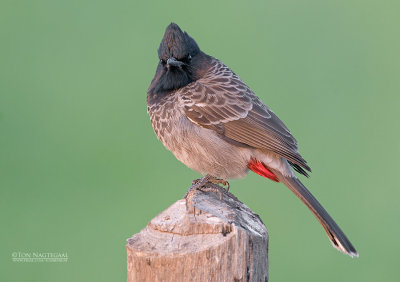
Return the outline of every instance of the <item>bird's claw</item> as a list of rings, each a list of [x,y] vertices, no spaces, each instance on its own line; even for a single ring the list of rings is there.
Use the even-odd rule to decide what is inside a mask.
[[[230,187],[230,186],[229,182],[223,179],[216,178],[212,178],[208,180],[210,181],[208,182],[211,182],[215,184],[221,184],[226,187],[225,188],[226,192],[228,192]]]
[[[208,175],[207,175],[202,178],[193,180],[191,186],[186,193],[184,197],[186,199],[187,199],[191,191],[198,190],[206,191],[210,191],[218,194],[221,201],[222,199],[222,193],[224,193],[228,192],[230,187],[229,182],[223,179],[221,179]],[[226,187],[225,188],[225,189],[218,185],[221,184]],[[207,183],[211,184],[207,187],[206,185]]]
[[[198,178],[200,179],[195,179],[192,181],[192,185],[194,185],[198,183],[198,182],[202,180],[202,178]]]

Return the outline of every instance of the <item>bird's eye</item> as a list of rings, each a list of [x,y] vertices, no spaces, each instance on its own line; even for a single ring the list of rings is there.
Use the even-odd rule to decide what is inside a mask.
[[[166,64],[166,61],[162,59],[161,58],[159,62],[164,65]]]
[[[190,54],[181,59],[181,61],[187,64],[189,64],[191,61],[192,57]]]

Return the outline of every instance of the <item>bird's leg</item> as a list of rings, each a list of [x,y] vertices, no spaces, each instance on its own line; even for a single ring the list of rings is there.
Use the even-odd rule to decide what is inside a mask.
[[[228,193],[230,187],[229,182],[223,179],[215,178],[216,177],[211,177],[208,181],[215,184],[221,184],[226,187],[227,188],[225,188]]]
[[[222,197],[222,193],[227,193],[225,192],[229,190],[229,184],[226,180],[219,179],[208,174],[202,178],[194,180],[191,187],[189,188],[184,197],[186,200],[191,191],[195,191],[193,190],[210,191],[218,194],[221,201]],[[224,189],[220,186],[217,184],[222,184],[228,187],[226,190]],[[209,183],[208,187],[206,184]]]
[[[205,176],[209,176],[208,181],[209,182],[216,184],[221,184],[226,187],[227,188],[225,188],[228,193],[230,186],[230,185],[228,181],[223,179],[218,178],[208,175]],[[202,178],[193,180],[192,183],[192,185],[194,185],[198,183],[204,179],[205,177]]]
[[[207,174],[207,175],[199,179],[196,179],[192,181],[192,184],[187,191],[184,197],[185,198],[187,198],[188,195],[191,191],[196,190],[200,190],[201,187],[208,182],[208,180],[211,176]]]
[[[192,185],[195,185],[196,184],[204,178],[198,178],[200,179],[195,179],[192,181]]]

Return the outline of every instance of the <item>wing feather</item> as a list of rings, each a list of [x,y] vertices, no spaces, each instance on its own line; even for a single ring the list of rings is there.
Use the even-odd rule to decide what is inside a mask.
[[[305,160],[301,156],[298,152],[297,142],[283,122],[262,102],[238,76],[221,62],[216,59],[212,66],[206,75],[202,78],[178,91],[183,110],[189,120],[201,126],[212,129],[216,131],[234,144],[242,144],[255,148],[269,150],[283,157],[298,167],[311,171]]]

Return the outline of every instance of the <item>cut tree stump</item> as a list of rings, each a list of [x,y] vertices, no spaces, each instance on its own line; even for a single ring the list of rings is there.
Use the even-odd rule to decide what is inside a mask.
[[[194,190],[189,193],[186,199],[177,201],[167,209],[151,220],[147,227],[127,240],[127,256],[128,282],[137,281],[255,281],[268,281],[268,236],[266,228],[260,218],[229,192],[217,193]]]

